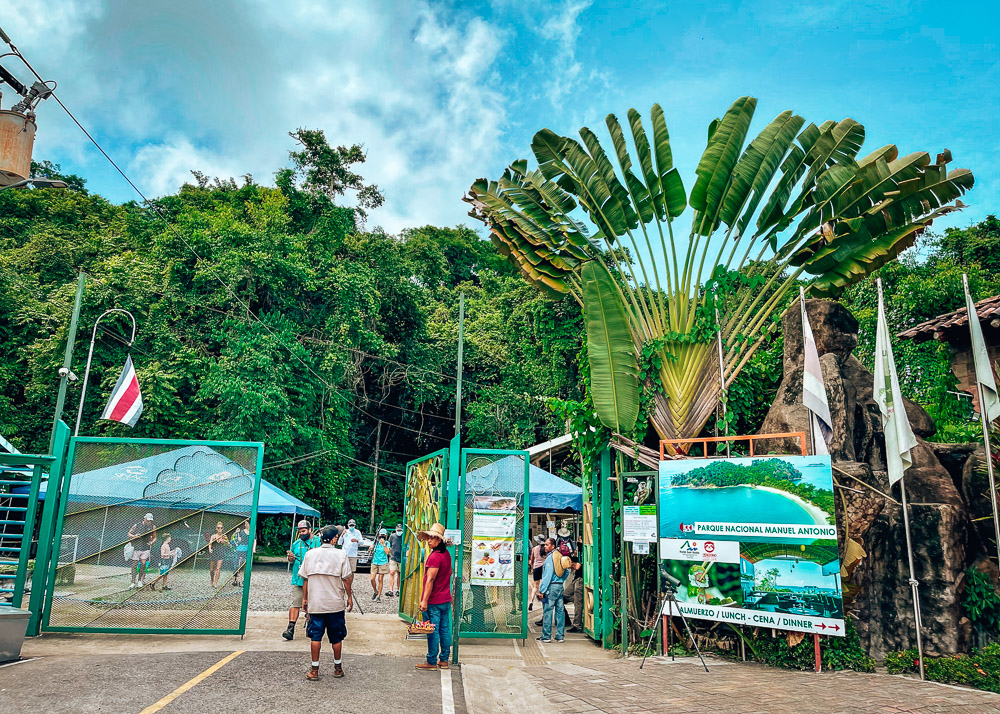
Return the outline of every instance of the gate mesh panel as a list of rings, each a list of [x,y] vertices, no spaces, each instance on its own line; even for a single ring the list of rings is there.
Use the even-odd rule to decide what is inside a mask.
[[[522,629],[522,616],[524,572],[525,459],[521,453],[507,454],[490,454],[464,453],[463,546],[463,575],[462,612],[460,632],[467,637],[483,634],[505,635],[514,638],[527,636]],[[476,497],[512,497],[517,501],[514,549],[514,587],[472,585],[474,520],[473,505]]]
[[[243,533],[242,525],[250,520],[259,477],[256,473],[259,446],[185,445],[110,441],[77,441],[68,484],[64,489],[65,509],[54,554],[57,565],[47,628],[148,630],[153,629],[208,629],[240,632],[244,589],[250,585],[243,571],[252,536]],[[144,515],[152,514],[152,530],[145,534]]]
[[[447,460],[447,450],[430,455],[421,461],[408,463],[404,519],[405,527],[402,551],[401,578],[400,615],[412,620],[417,618],[423,578],[423,565],[427,552],[423,544],[417,540],[416,533],[428,529],[434,522],[442,522],[441,511],[442,497],[446,482],[445,475]]]

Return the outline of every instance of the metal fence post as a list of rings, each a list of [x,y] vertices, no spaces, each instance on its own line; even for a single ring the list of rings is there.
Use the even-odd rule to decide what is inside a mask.
[[[40,522],[38,542],[28,607],[31,614],[27,626],[26,636],[36,636],[40,633],[43,611],[50,601],[45,598],[49,573],[49,560],[53,551],[55,525],[54,521],[62,490],[63,475],[66,463],[66,450],[69,437],[69,428],[61,419],[56,426],[52,453],[55,459],[50,466],[43,509]]]

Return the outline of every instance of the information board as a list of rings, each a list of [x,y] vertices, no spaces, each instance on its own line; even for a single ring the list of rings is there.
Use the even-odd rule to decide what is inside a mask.
[[[472,550],[472,565],[470,585],[514,587],[514,548],[517,519],[516,508],[516,499],[508,497],[494,497],[476,496],[473,505]]]
[[[653,503],[649,505],[627,505],[623,507],[624,540],[628,542],[655,542],[657,537],[656,507]]]
[[[682,612],[688,617],[738,624],[831,635],[845,635],[831,464],[829,456],[771,456],[723,459],[684,459],[659,462],[660,552],[664,570],[682,582],[676,593]]]

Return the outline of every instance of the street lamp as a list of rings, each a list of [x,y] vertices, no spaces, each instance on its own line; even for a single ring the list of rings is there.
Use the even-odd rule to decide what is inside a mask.
[[[8,189],[18,188],[30,186],[35,189],[54,188],[67,188],[68,184],[64,181],[60,180],[36,178],[29,178],[4,186],[0,186],[0,191]]]

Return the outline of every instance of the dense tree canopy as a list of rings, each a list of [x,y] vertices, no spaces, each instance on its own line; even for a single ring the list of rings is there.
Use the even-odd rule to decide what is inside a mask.
[[[514,276],[489,243],[467,228],[416,228],[396,237],[362,229],[359,210],[334,203],[345,188],[366,191],[361,176],[343,174],[357,152],[322,149],[322,134],[298,132],[305,149],[292,155],[296,168],[278,172],[277,189],[196,175],[193,183],[156,202],[157,210],[132,203],[118,206],[80,189],[0,192],[0,432],[24,451],[46,449],[78,269],[88,275],[73,371],[82,376],[89,334],[98,315],[112,306],[133,311],[140,326],[133,350],[146,408],[136,428],[96,419],[126,357],[126,324],[114,317],[101,322],[80,434],[254,440],[265,442],[265,477],[319,508],[327,518],[368,520],[376,436],[381,421],[380,486],[375,520],[395,518],[400,511],[405,462],[444,446],[453,433],[459,292],[466,294],[463,436],[469,444],[492,448],[521,447],[563,432],[561,423],[546,406],[545,397],[579,398],[580,313],[572,301],[550,302]],[[71,385],[65,418],[73,424],[80,382]],[[52,174],[59,166],[39,164]]]

